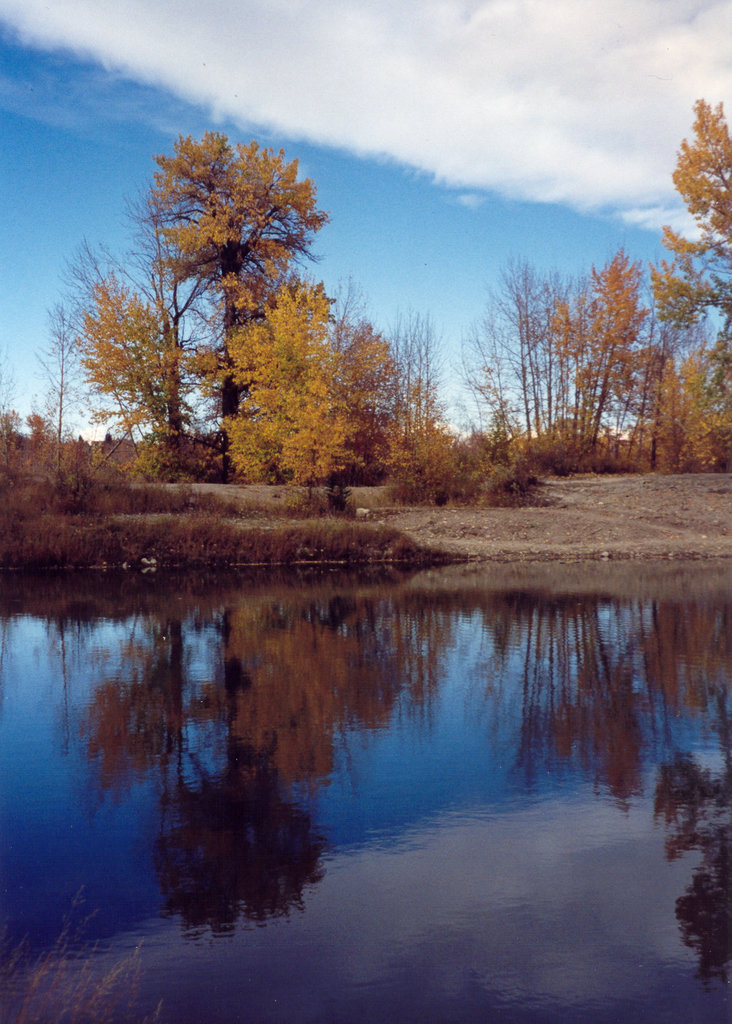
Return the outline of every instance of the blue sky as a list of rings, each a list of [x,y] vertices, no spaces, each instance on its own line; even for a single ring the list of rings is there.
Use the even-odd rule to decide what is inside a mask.
[[[485,309],[488,291],[509,259],[527,259],[540,268],[576,273],[602,264],[622,246],[634,259],[658,260],[662,223],[685,223],[671,180],[678,144],[690,131],[696,98],[716,103],[732,95],[732,4],[681,0],[240,0],[50,0],[0,0],[0,239],[0,358],[14,379],[14,404],[23,415],[43,393],[36,355],[48,343],[47,311],[64,296],[63,267],[84,239],[120,250],[126,247],[125,201],[149,186],[156,153],[170,153],[176,136],[219,129],[235,140],[283,148],[317,184],[319,202],[332,219],[315,241],[321,262],[313,269],[332,293],[349,276],[362,287],[373,319],[383,330],[409,310],[430,315],[443,344],[449,393],[456,395],[461,340]]]

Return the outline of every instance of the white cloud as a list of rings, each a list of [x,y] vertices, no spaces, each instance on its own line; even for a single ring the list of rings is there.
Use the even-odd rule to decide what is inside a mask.
[[[183,0],[19,0],[0,0],[0,16],[29,44],[47,48],[65,48],[138,81],[162,87],[248,129],[259,124],[292,137],[394,159],[461,190],[491,189],[516,198],[565,203],[579,210],[614,210],[631,222],[652,226],[673,214],[674,196],[670,176],[679,142],[690,130],[693,101],[702,95],[712,103],[732,94],[732,3],[706,0],[410,0],[210,0],[206,5]]]

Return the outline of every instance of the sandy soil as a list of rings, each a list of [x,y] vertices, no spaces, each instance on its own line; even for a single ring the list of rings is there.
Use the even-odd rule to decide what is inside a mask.
[[[391,524],[426,545],[477,560],[534,560],[732,557],[732,475],[701,475],[655,476],[584,477],[548,480],[540,488],[541,507],[517,509],[416,509],[371,513],[371,517]]]
[[[362,516],[373,522],[388,523],[427,547],[478,561],[674,558],[732,558],[732,475],[694,475],[667,476],[647,475],[580,477],[547,480],[540,487],[538,507],[514,509],[444,508],[388,508],[384,488],[355,488],[352,495],[355,505],[368,513]],[[265,505],[276,518],[278,508],[291,494],[286,488],[228,486],[225,493],[243,504]],[[219,489],[214,485],[198,485],[202,489]]]

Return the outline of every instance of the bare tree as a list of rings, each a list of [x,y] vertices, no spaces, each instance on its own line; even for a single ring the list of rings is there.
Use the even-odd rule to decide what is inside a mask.
[[[58,303],[48,312],[49,340],[46,348],[38,357],[47,385],[45,410],[53,434],[55,467],[57,474],[61,469],[63,443],[72,428],[71,418],[79,400],[79,376],[78,351],[70,315],[62,303]]]
[[[511,261],[502,271],[499,289],[490,293],[485,315],[465,340],[463,346],[463,381],[479,404],[481,418],[487,410],[490,423],[523,430],[527,436],[538,437],[552,429],[560,414],[566,383],[566,370],[556,343],[555,318],[558,305],[566,299],[570,286],[556,274],[540,275],[529,263]]]
[[[13,406],[15,387],[13,375],[8,360],[6,351],[0,349],[0,470],[5,476],[10,477],[13,471],[19,443],[20,418]]]

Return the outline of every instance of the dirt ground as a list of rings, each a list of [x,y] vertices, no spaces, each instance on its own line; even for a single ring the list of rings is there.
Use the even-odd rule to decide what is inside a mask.
[[[478,561],[494,561],[668,558],[732,558],[732,475],[695,474],[670,476],[663,475],[587,476],[546,480],[539,489],[540,506],[515,509],[489,508],[404,508],[387,506],[384,488],[354,488],[352,498],[365,520],[392,525],[424,546]],[[226,487],[226,494],[245,504],[266,504],[277,515],[277,506],[287,500],[288,489],[272,487]]]
[[[732,557],[732,476],[706,475],[658,476],[624,476],[580,477],[548,480],[540,486],[541,506],[521,509],[417,509],[373,514],[373,518],[386,521],[426,545],[479,560],[534,560]]]

